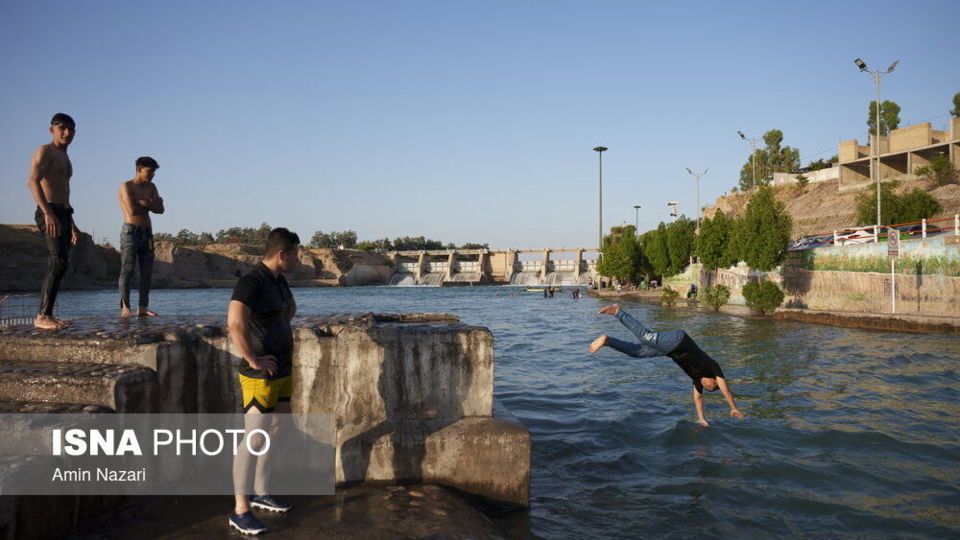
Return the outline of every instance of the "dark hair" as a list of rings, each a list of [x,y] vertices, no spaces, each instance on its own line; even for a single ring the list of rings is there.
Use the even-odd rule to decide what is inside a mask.
[[[264,257],[268,258],[281,251],[288,252],[292,250],[300,244],[299,236],[285,228],[275,228],[270,232],[265,246]]]
[[[74,119],[70,116],[64,113],[56,113],[51,120],[51,126],[60,124],[63,125],[67,125],[71,127],[76,127]]]
[[[148,156],[138,157],[135,164],[137,169],[143,167],[155,169],[159,169],[159,164],[151,157]]]

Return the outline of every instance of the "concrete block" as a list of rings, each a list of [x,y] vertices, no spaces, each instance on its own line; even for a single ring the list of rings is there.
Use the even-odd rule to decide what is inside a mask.
[[[340,443],[337,454],[337,482],[373,481],[434,483],[448,486],[495,501],[523,507],[529,507],[530,433],[521,426],[492,418],[464,418],[455,422],[437,421],[388,421]]]
[[[155,410],[156,376],[153,371],[137,366],[110,366],[101,364],[6,360],[0,362],[0,401],[27,401],[49,403],[98,405],[119,412],[149,412]]]

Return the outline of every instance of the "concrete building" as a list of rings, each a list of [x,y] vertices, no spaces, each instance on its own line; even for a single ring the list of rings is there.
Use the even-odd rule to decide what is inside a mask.
[[[878,143],[880,162],[879,172],[881,181],[888,178],[902,174],[912,174],[917,167],[929,164],[931,159],[939,154],[947,155],[956,168],[960,168],[960,118],[951,118],[948,131],[933,130],[929,122],[908,126],[893,130],[885,137],[870,136],[870,146],[860,146],[857,140],[844,141],[839,144],[839,182],[841,186],[847,186],[871,182],[871,167],[875,166],[876,160],[873,154],[873,145]]]
[[[801,173],[787,173],[779,172],[773,173],[772,185],[781,185],[794,183],[798,182],[797,177],[802,175],[806,177],[809,183],[825,182],[839,178],[840,170],[836,163],[831,166],[820,170]]]

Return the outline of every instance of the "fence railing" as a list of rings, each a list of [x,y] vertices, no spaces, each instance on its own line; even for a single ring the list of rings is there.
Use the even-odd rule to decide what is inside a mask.
[[[8,326],[26,324],[32,324],[39,310],[39,297],[36,295],[0,295],[0,326]],[[59,317],[59,303],[54,303],[54,317]]]
[[[956,214],[952,217],[896,224],[887,226],[870,225],[866,226],[836,230],[832,232],[805,236],[792,243],[788,249],[794,251],[822,247],[828,245],[845,245],[886,241],[888,227],[900,230],[900,239],[921,238],[945,234],[950,234],[960,236],[960,214]]]

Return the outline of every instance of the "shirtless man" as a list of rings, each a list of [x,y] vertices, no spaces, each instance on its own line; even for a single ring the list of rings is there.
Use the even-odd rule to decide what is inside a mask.
[[[693,387],[693,399],[700,426],[709,427],[703,411],[703,389],[712,392],[720,389],[730,409],[730,416],[739,419],[745,418],[742,412],[737,408],[733,394],[718,363],[699,348],[695,342],[682,330],[653,332],[620,308],[617,303],[600,308],[599,313],[613,315],[626,327],[640,339],[640,343],[630,343],[603,334],[589,345],[589,352],[594,353],[606,346],[633,357],[644,358],[663,356],[670,357],[691,378]]]
[[[72,218],[73,210],[69,202],[70,188],[69,183],[73,172],[67,149],[76,134],[75,121],[68,114],[58,113],[52,117],[49,130],[52,136],[52,142],[38,147],[31,159],[28,186],[37,205],[35,219],[40,233],[44,235],[48,256],[48,270],[40,291],[40,307],[34,322],[36,328],[50,330],[65,328],[70,323],[53,317],[53,311],[61,281],[67,270],[70,246],[77,243],[80,232]]]
[[[159,166],[153,158],[144,156],[136,160],[136,174],[134,178],[121,184],[118,193],[119,201],[124,217],[120,238],[121,248],[121,270],[119,281],[121,317],[131,317],[133,314],[130,308],[130,283],[137,261],[140,268],[140,286],[137,316],[156,317],[156,313],[148,309],[152,270],[154,259],[154,246],[151,219],[148,212],[160,214],[164,212],[163,200],[159,195],[156,185],[152,181]]]

